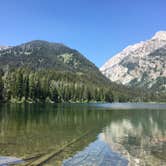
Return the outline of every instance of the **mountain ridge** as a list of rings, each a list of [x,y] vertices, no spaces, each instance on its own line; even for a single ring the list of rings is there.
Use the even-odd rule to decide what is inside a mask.
[[[164,81],[165,80],[166,74],[165,70],[166,68],[165,62],[166,58],[166,31],[159,31],[150,39],[146,41],[135,44],[128,47],[124,49],[119,53],[114,56],[105,63],[100,69],[100,71],[112,81],[115,82],[125,85],[127,85],[135,87],[142,87],[151,88],[157,85],[154,84],[158,84],[158,77],[161,81],[160,77],[162,77]],[[164,85],[165,87],[165,83],[164,82],[158,89],[159,91]]]
[[[74,49],[72,49],[68,47],[63,44],[59,43],[55,43],[42,40],[34,40],[29,42],[28,42],[15,46],[11,47],[7,47],[4,49],[0,50],[0,58],[3,58],[11,56],[16,57],[14,58],[21,57],[25,57],[27,58],[32,55],[34,56],[38,56],[39,59],[41,57],[39,56],[46,58],[53,56],[57,58],[57,59],[54,60],[61,61],[61,63],[64,57],[65,59],[65,55],[62,54],[68,53],[66,54],[71,54],[71,58],[75,56],[80,56],[78,57],[82,59],[81,60],[89,61],[89,65],[92,67],[96,67],[97,68],[96,66],[81,54],[81,53]],[[21,59],[18,60],[21,61]],[[66,63],[68,63],[67,61]]]

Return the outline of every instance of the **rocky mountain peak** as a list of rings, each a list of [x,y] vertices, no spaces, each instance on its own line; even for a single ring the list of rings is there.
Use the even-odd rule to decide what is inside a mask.
[[[156,33],[152,39],[166,40],[166,31],[160,31]]]
[[[103,74],[108,77],[111,81],[119,83],[126,85],[143,87],[152,88],[165,89],[166,92],[166,63],[165,65],[166,59],[166,31],[159,31],[150,39],[146,41],[140,42],[136,44],[127,47],[107,61],[100,69]]]

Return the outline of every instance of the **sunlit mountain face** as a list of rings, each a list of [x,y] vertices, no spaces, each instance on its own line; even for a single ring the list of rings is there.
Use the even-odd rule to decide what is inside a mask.
[[[142,41],[133,45],[131,45],[127,47],[123,50],[114,56],[103,65],[100,69],[104,75],[108,77],[111,81],[129,86],[134,87],[140,87],[150,89],[154,91],[155,92],[165,92],[166,90],[166,67],[165,63],[166,53],[166,31],[159,31],[150,39],[146,41]]]

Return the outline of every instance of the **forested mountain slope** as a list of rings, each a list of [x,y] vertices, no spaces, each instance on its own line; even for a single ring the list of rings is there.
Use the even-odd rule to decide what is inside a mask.
[[[16,99],[22,100],[22,98],[25,100],[29,99],[30,100],[50,100],[55,102],[68,101],[106,101],[106,92],[110,82],[99,70],[95,65],[88,60],[80,53],[76,50],[70,48],[62,44],[56,43],[52,43],[45,41],[36,40],[17,46],[11,47],[4,49],[0,49],[0,69],[1,79],[0,77],[1,94],[0,98],[3,98],[7,100]],[[112,93],[107,93],[108,100],[112,100]]]

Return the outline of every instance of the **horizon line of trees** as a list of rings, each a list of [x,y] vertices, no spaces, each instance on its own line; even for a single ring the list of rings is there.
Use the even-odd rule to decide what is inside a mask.
[[[25,100],[26,101],[30,100],[31,101],[49,101],[57,103],[58,102],[81,102],[100,101],[113,102],[113,95],[110,89],[105,88],[98,85],[91,84],[91,80],[86,80],[86,77],[77,75],[73,73],[67,72],[57,72],[53,70],[34,71],[26,68],[20,68],[9,72],[3,73],[2,69],[0,72],[0,101],[9,101],[14,99],[17,101]]]
[[[10,101],[15,102],[25,101],[36,102],[52,102],[56,103],[63,102],[95,102],[93,101],[100,102],[132,102],[165,101],[166,95],[162,93],[154,93],[151,91],[148,92],[144,89],[135,89],[112,83],[108,84],[105,84],[96,78],[93,74],[89,73],[76,73],[64,71],[60,71],[50,70],[45,69],[36,71],[28,68],[17,68],[19,69],[14,69],[7,72],[3,72],[3,70],[0,70],[0,102]]]

